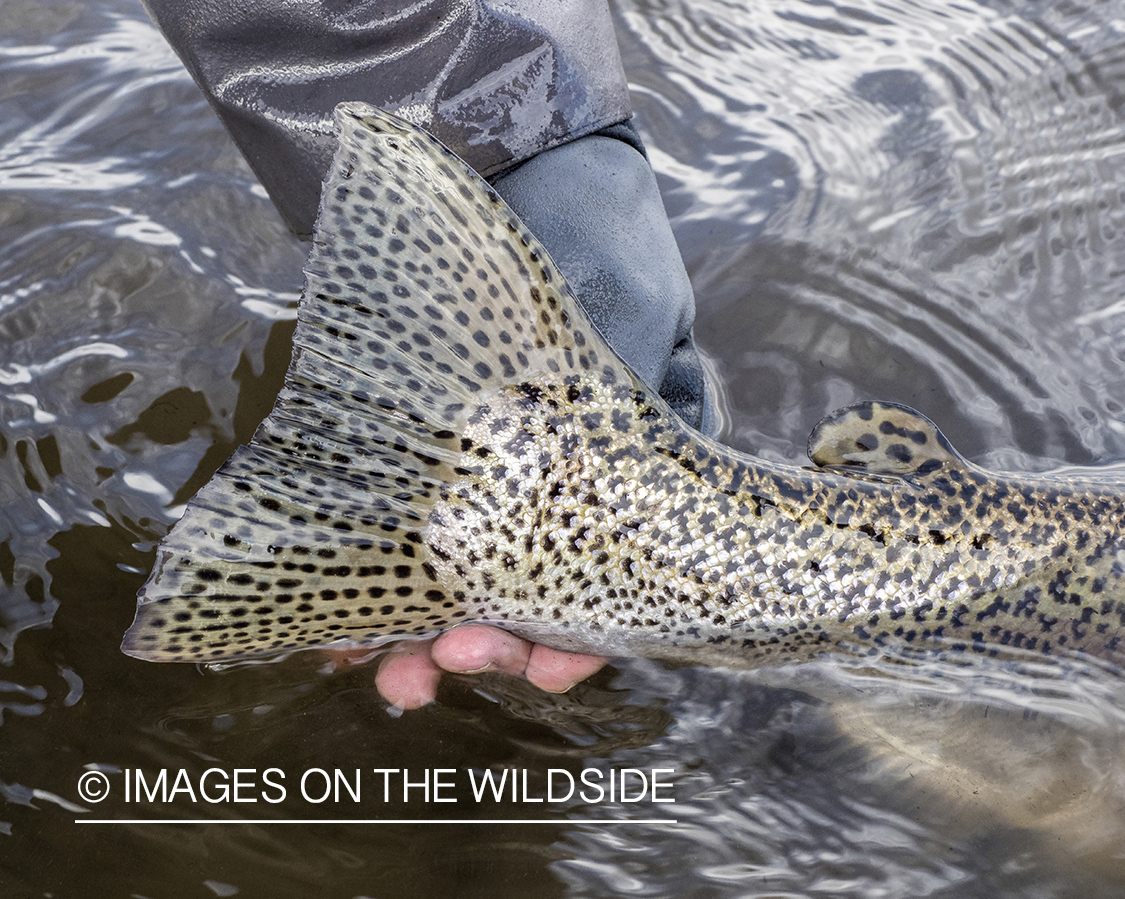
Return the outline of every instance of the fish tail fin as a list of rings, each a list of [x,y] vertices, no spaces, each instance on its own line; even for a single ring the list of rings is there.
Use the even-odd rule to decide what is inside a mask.
[[[425,537],[432,507],[463,465],[462,436],[472,414],[506,386],[581,373],[626,382],[631,376],[591,324],[545,250],[491,188],[442,144],[413,125],[362,104],[342,104],[335,113],[341,141],[324,187],[287,379],[274,408],[247,445],[238,449],[194,499],[160,546],[154,571],[139,593],[136,619],[124,637],[125,653],[158,661],[226,661],[328,644],[366,644],[427,635],[464,620],[468,612],[434,572]]]

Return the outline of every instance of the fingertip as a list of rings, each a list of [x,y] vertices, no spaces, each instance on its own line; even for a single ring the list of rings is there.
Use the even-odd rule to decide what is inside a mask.
[[[409,710],[420,708],[434,701],[442,672],[432,659],[430,642],[401,644],[384,657],[375,676],[375,684],[378,691],[389,704],[400,709]]]
[[[493,671],[520,676],[526,669],[532,649],[530,643],[505,631],[493,627],[481,625],[463,625],[442,635],[435,641],[432,652],[434,662],[446,671],[463,674],[470,674]]]
[[[537,644],[532,649],[525,674],[529,682],[546,692],[565,693],[579,683],[594,674],[607,664],[608,659],[604,657],[561,651]]]

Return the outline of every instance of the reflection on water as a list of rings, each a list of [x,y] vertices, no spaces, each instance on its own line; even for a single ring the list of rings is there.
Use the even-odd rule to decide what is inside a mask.
[[[1121,460],[1125,436],[1121,414],[1119,261],[1122,257],[1122,131],[1118,80],[1122,26],[1116,6],[968,5],[889,3],[839,6],[798,2],[767,5],[713,3],[632,5],[621,13],[631,29],[630,61],[638,76],[640,113],[664,135],[654,158],[706,316],[699,329],[728,379],[736,420],[728,439],[748,449],[791,458],[808,430],[806,412],[876,395],[916,405],[937,421],[962,450],[988,465],[1021,469]],[[667,65],[643,67],[646,57]]]
[[[314,655],[217,671],[139,663],[117,652],[154,544],[195,489],[267,411],[285,368],[304,247],[291,238],[181,67],[133,0],[45,4],[8,2],[0,55],[0,539],[0,881],[12,895],[198,896],[537,895],[960,897],[1119,896],[1125,883],[1122,671],[1106,664],[1026,661],[958,663],[894,656],[740,675],[627,660],[563,698],[500,679],[449,679],[435,708],[393,718],[373,695],[364,668],[328,674]],[[698,330],[730,397],[725,439],[773,458],[800,460],[810,425],[835,406],[872,396],[912,404],[931,416],[974,462],[1018,470],[1125,462],[1122,246],[1121,92],[1125,6],[1024,3],[617,1],[612,5],[641,123],[699,299]],[[83,771],[184,769],[194,776],[210,768],[441,768],[526,772],[534,795],[553,769],[674,768],[675,805],[472,803],[299,806],[82,803],[75,787]],[[554,825],[76,827],[78,808],[109,817],[554,817]],[[623,817],[660,819],[654,824],[598,825]]]

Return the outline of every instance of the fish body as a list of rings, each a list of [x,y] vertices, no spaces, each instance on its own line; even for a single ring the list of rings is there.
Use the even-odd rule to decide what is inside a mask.
[[[989,652],[1005,645],[1050,653],[1074,649],[1112,655],[1125,632],[1123,502],[1119,486],[1061,479],[1020,479],[979,469],[958,455],[931,422],[903,405],[868,403],[839,410],[817,424],[809,440],[812,468],[778,464],[740,454],[690,429],[614,354],[587,318],[545,251],[493,190],[436,140],[408,123],[359,103],[337,109],[341,145],[326,181],[287,382],[271,414],[196,497],[162,543],[122,648],[130,655],[158,661],[224,661],[328,645],[366,645],[431,635],[465,622],[490,623],[556,648],[743,667],[806,658],[846,645],[902,641]]]
[[[959,648],[1005,645],[1047,652],[1077,646],[1107,654],[1117,647],[1125,605],[1111,598],[1120,570],[1120,536],[1098,522],[1121,519],[1121,503],[1110,493],[1051,482],[1012,481],[975,468],[942,449],[938,430],[910,409],[865,403],[820,426],[813,439],[837,439],[844,431],[882,447],[862,474],[813,471],[751,459],[692,432],[668,413],[652,414],[650,396],[629,385],[603,384],[519,392],[491,405],[464,440],[478,454],[431,513],[428,540],[434,570],[477,620],[492,621],[559,648],[740,666],[806,658],[842,643],[940,641]],[[897,473],[880,466],[888,449],[902,456],[908,446],[914,458]]]

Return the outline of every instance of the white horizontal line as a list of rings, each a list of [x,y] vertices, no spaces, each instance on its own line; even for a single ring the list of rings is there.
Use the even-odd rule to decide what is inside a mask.
[[[394,825],[421,824],[433,825],[446,824],[462,825],[467,824],[489,825],[502,824],[530,825],[535,824],[569,825],[580,824],[605,825],[630,824],[678,824],[675,819],[458,819],[175,819],[101,819],[75,818],[75,824],[133,825],[142,824],[254,824],[258,825],[279,824],[390,824]]]

